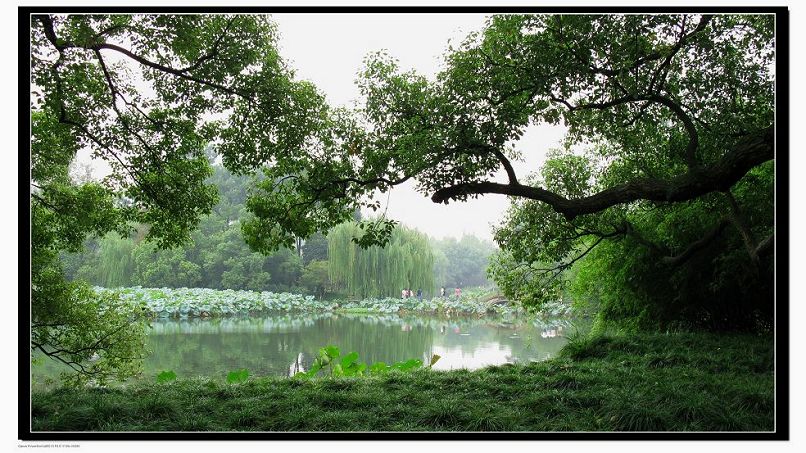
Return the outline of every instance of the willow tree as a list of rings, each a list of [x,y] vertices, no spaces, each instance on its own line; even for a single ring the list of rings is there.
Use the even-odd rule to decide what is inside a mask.
[[[426,293],[431,293],[435,287],[433,274],[434,260],[429,238],[418,231],[399,226],[393,230],[386,244],[381,246],[360,247],[356,238],[363,238],[364,232],[359,223],[349,222],[333,228],[328,235],[329,274],[332,281],[346,289],[350,295],[361,297],[399,297],[402,289],[422,290]]]
[[[135,247],[134,242],[128,238],[121,238],[117,233],[110,233],[101,240],[98,245],[98,254],[97,269],[98,281],[101,286],[108,288],[123,287],[131,284],[131,279],[134,269],[134,263],[133,254]]]

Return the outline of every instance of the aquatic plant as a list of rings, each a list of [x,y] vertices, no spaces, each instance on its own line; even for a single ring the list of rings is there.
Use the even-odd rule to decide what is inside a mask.
[[[368,374],[384,374],[391,371],[409,372],[422,367],[423,361],[415,358],[388,365],[383,361],[376,362],[369,366],[365,363],[359,361],[359,356],[357,352],[351,352],[342,357],[339,347],[329,345],[319,349],[317,357],[312,364],[309,370],[296,373],[294,377],[307,379],[315,376],[321,371],[329,372],[330,376],[360,376]],[[434,353],[427,368],[432,367],[441,357]]]
[[[484,290],[469,291],[460,297],[439,297],[430,299],[404,298],[370,298],[358,300],[324,301],[300,294],[249,291],[217,290],[202,288],[152,288],[132,287],[113,290],[95,287],[99,293],[115,293],[120,296],[112,302],[138,311],[148,318],[196,318],[228,316],[242,316],[270,312],[329,312],[334,311],[364,313],[396,313],[405,312],[477,315],[493,314],[504,315],[513,314],[523,311],[519,307],[508,304],[491,304],[483,299]]]

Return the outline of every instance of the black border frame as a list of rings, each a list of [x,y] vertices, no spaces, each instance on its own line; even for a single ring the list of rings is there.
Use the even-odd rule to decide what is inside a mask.
[[[443,13],[684,13],[755,13],[774,14],[776,19],[776,38],[775,211],[775,430],[768,432],[208,432],[36,432],[30,431],[30,314],[29,309],[30,299],[23,296],[22,289],[30,290],[30,245],[19,247],[19,269],[29,268],[29,272],[19,272],[18,391],[18,439],[28,441],[96,440],[330,440],[789,440],[789,375],[790,346],[789,323],[789,147],[789,9],[785,6],[677,6],[613,7],[586,6],[572,7],[547,6],[535,7],[513,6],[276,6],[269,7],[219,6],[200,7],[184,6],[18,6],[18,62],[19,74],[18,99],[19,207],[19,243],[30,242],[30,186],[24,183],[30,179],[30,168],[24,168],[22,163],[30,160],[30,141],[24,141],[22,137],[30,137],[30,47],[23,44],[30,41],[30,15],[37,13],[259,13]]]

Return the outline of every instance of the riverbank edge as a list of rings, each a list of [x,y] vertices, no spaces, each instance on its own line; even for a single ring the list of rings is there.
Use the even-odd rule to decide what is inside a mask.
[[[269,377],[254,378],[243,384],[228,384],[222,379],[196,378],[161,384],[139,384],[124,388],[62,388],[32,394],[32,431],[770,431],[774,429],[774,355],[772,338],[738,334],[679,333],[673,334],[637,334],[573,339],[557,358],[537,364],[493,366],[480,370],[420,371],[361,378],[320,378],[309,380]]]

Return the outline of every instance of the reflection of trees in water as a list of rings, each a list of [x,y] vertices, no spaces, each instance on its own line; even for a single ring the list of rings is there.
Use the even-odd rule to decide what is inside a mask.
[[[354,351],[358,352],[361,361],[368,362],[384,361],[389,362],[425,357],[430,350],[433,339],[433,329],[425,323],[414,320],[404,321],[399,318],[395,321],[392,317],[356,316],[339,316],[321,321],[321,329],[314,333],[316,339],[306,345],[311,347],[305,351],[310,360],[318,348],[327,344],[332,344],[340,347],[343,353]]]
[[[308,368],[320,347],[331,344],[340,347],[343,354],[355,350],[364,362],[384,361],[388,363],[413,358],[429,359],[436,347],[471,352],[496,345],[507,353],[501,355],[501,361],[526,362],[554,356],[566,342],[565,336],[573,330],[569,322],[504,318],[483,318],[461,317],[444,318],[416,316],[329,314],[318,315],[304,314],[265,317],[201,319],[153,322],[147,341],[150,353],[145,362],[145,377],[150,380],[160,370],[173,370],[180,376],[224,376],[226,372],[247,367],[252,375],[288,375],[294,366]],[[55,376],[59,372],[47,366],[40,366],[36,372],[40,375]]]
[[[238,368],[248,368],[254,375],[286,375],[291,364],[297,363],[299,353],[303,354],[302,365],[307,369],[320,347],[330,344],[339,346],[343,352],[357,351],[362,361],[398,361],[415,357],[424,357],[430,349],[433,333],[427,326],[410,324],[410,331],[402,331],[400,323],[368,318],[353,319],[330,315],[314,318],[249,318],[208,321],[155,323],[153,333],[149,338],[149,345],[152,352],[146,361],[146,370],[172,369],[184,376],[219,374]]]
[[[153,351],[146,364],[149,370],[172,369],[183,375],[201,375],[220,374],[238,368],[247,368],[255,375],[287,375],[292,367],[308,368],[320,347],[331,344],[340,347],[343,353],[357,351],[362,361],[369,362],[383,361],[388,363],[413,358],[429,359],[436,345],[445,348],[471,351],[497,344],[501,350],[512,351],[502,358],[510,362],[525,362],[555,356],[566,342],[565,335],[572,330],[568,320],[518,320],[503,318],[471,318],[465,317],[443,318],[415,316],[381,315],[327,314],[319,316],[304,315],[263,318],[236,318],[155,323],[149,342]]]
[[[509,326],[465,326],[460,328],[459,333],[455,329],[456,325],[445,325],[445,333],[440,336],[440,340],[436,342],[439,346],[449,349],[459,349],[471,351],[487,347],[491,344],[497,344],[500,350],[510,352],[504,357],[507,362],[527,362],[531,359],[541,359],[548,353],[556,353],[565,345],[566,339],[561,337],[545,338],[540,337],[541,329],[529,324],[513,324]]]

